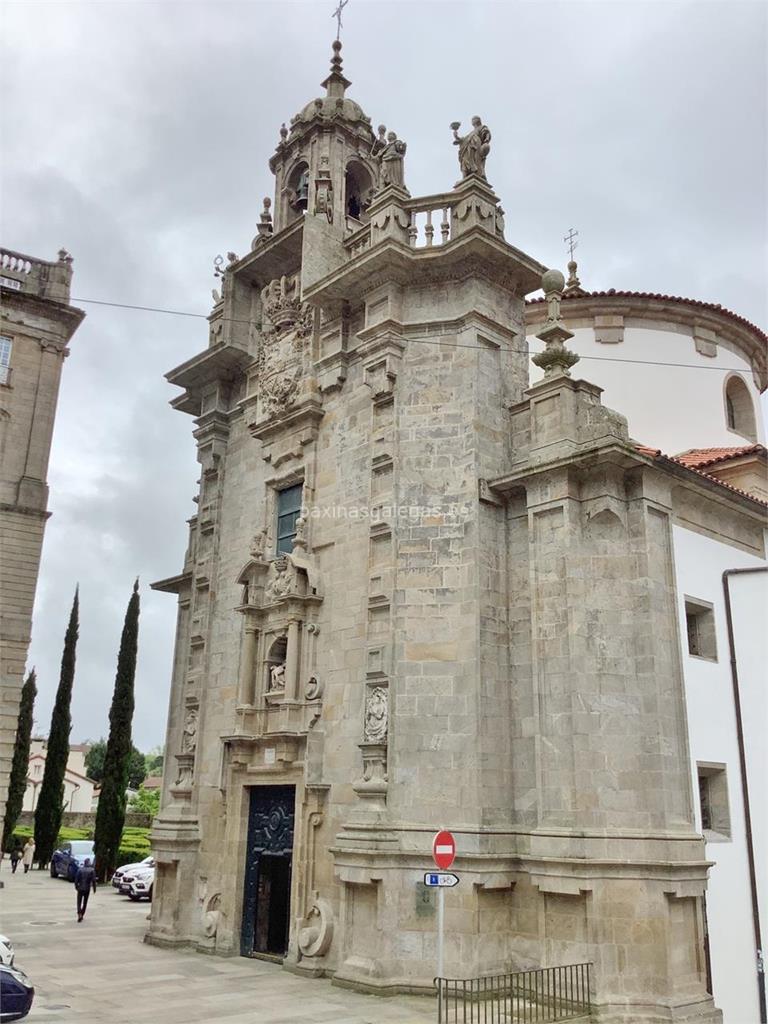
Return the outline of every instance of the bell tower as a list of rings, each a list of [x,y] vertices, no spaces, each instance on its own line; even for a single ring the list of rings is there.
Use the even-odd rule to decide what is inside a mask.
[[[378,183],[379,171],[374,148],[376,142],[370,119],[356,102],[345,96],[351,82],[343,75],[340,40],[334,40],[330,72],[322,84],[326,94],[311,101],[291,119],[290,128],[282,124],[278,146],[268,165],[275,175],[274,229],[277,233],[307,214],[325,217],[340,240],[347,229],[361,225],[367,221],[367,210]]]

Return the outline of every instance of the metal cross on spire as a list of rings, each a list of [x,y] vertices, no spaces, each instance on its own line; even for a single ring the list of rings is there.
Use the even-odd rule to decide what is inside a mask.
[[[331,16],[337,19],[337,35],[335,39],[340,40],[340,33],[342,26],[342,11],[349,1],[350,0],[340,0],[337,8]]]
[[[571,262],[574,258],[574,252],[578,244],[577,238],[579,234],[578,230],[570,228],[568,233],[563,240],[567,243]]]

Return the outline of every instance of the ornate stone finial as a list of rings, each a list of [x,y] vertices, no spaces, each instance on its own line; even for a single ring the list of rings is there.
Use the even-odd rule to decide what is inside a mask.
[[[326,89],[326,93],[329,98],[336,99],[343,98],[345,94],[346,88],[352,83],[344,76],[343,71],[341,53],[342,45],[340,39],[335,39],[332,44],[333,52],[329,76],[322,82],[322,86]]]
[[[295,522],[295,533],[293,543],[293,549],[296,551],[306,551],[307,546],[306,533],[306,528],[307,524],[305,519],[300,515]]]
[[[265,197],[263,201],[263,209],[260,216],[260,222],[257,228],[257,234],[252,241],[251,245],[252,251],[262,241],[266,241],[273,232],[273,227],[271,211],[271,198]]]
[[[490,150],[491,132],[479,116],[475,115],[472,119],[472,130],[463,137],[458,134],[461,122],[452,122],[450,126],[454,135],[453,144],[459,147],[458,156],[463,179],[475,174],[486,181],[485,168],[486,159]]]
[[[250,552],[252,558],[257,561],[263,560],[267,541],[267,529],[263,528],[262,530],[255,534],[251,541]]]
[[[565,287],[564,294],[567,297],[577,297],[587,295],[587,292],[581,287],[581,283],[577,273],[577,262],[571,259],[568,263],[569,276]]]
[[[58,251],[58,260],[63,263],[70,264],[73,262],[73,258],[69,252],[66,249],[62,248]]]
[[[561,317],[560,304],[565,284],[564,276],[559,270],[552,269],[545,272],[541,280],[547,303],[547,321],[537,336],[545,342],[546,346],[544,351],[533,356],[532,361],[543,370],[545,379],[561,375],[570,376],[570,369],[580,359],[578,355],[565,347],[564,342],[572,338],[574,334],[566,329]]]
[[[566,293],[571,289],[580,287],[580,281],[577,275],[577,263],[575,260],[571,259],[568,263],[569,276],[565,288]]]

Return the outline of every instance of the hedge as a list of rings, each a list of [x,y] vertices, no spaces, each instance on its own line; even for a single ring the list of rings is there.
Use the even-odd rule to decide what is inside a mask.
[[[131,827],[124,829],[118,854],[116,867],[131,863],[140,862],[149,855],[151,851],[148,828]],[[64,826],[60,829],[57,839],[57,846],[66,841],[87,840],[93,838],[93,828],[73,828]],[[33,829],[28,826],[18,826],[10,838],[6,853],[10,850],[12,844],[16,843],[21,847],[33,833]]]

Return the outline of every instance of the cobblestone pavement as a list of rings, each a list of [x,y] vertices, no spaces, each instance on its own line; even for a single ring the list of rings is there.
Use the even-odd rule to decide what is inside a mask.
[[[148,909],[147,903],[133,903],[109,887],[102,887],[92,896],[84,923],[76,923],[74,889],[69,882],[51,879],[46,871],[12,875],[7,859],[0,870],[6,888],[0,890],[0,930],[16,944],[16,962],[28,975],[37,990],[29,1024],[197,1024],[221,1021],[225,1024],[405,1024],[435,1024],[436,1004],[428,998],[367,996],[332,986],[329,981],[297,977],[270,963],[254,960],[211,957],[190,952],[161,949],[142,943]]]

